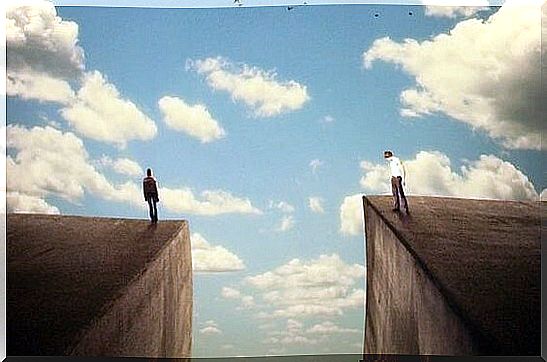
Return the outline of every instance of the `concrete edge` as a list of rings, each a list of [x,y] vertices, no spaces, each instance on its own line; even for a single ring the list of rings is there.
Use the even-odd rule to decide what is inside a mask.
[[[471,320],[454,301],[453,296],[434,275],[427,266],[423,260],[415,251],[407,240],[391,223],[367,197],[366,195],[363,195],[363,214],[365,226],[365,239],[366,237],[366,206],[370,207],[386,225],[391,232],[399,239],[401,243],[414,259],[419,266],[444,298],[447,304],[453,311],[457,317],[461,318],[463,323],[469,330],[471,335],[476,337],[478,341],[478,346],[489,350],[493,348],[492,346],[498,345],[495,340],[485,335]],[[367,271],[367,294],[366,299],[368,303],[368,294],[369,282],[368,278],[370,274]],[[367,269],[369,254],[367,251]],[[365,322],[367,314],[365,309]]]
[[[97,324],[105,317],[111,308],[115,306],[118,302],[124,296],[127,291],[131,289],[136,282],[144,275],[149,268],[149,266],[155,262],[159,255],[163,254],[165,250],[169,248],[174,241],[186,230],[188,230],[188,237],[190,238],[188,220],[168,220],[172,222],[180,222],[179,227],[169,236],[168,240],[154,255],[128,282],[123,288],[119,289],[112,299],[102,306],[100,310],[89,323],[75,334],[70,342],[65,349],[64,354],[68,356],[72,355],[72,351],[78,346],[82,338]],[[119,220],[119,218],[98,217],[101,219],[111,219]],[[141,219],[129,219],[132,220],[143,220]]]

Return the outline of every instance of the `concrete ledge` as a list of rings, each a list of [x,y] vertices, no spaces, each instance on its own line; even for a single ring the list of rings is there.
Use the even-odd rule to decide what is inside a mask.
[[[161,221],[155,226],[144,220],[120,219],[49,215],[9,214],[7,219],[7,351],[9,356],[26,355],[54,356],[58,355],[165,357],[182,357],[190,355],[192,310],[192,271],[190,241],[187,221]]]
[[[540,274],[541,202],[511,202],[432,197],[409,197],[411,216],[391,211],[391,196],[368,196],[363,198],[367,249],[367,303],[365,341],[365,353],[434,354],[540,355]]]

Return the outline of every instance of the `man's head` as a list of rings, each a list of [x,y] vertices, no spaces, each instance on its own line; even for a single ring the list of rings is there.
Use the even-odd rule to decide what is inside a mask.
[[[385,151],[384,152],[384,158],[387,158],[385,159],[392,157],[393,155],[392,151],[388,150],[387,150]]]
[[[152,176],[152,171],[149,167],[146,172],[147,174],[147,176]]]

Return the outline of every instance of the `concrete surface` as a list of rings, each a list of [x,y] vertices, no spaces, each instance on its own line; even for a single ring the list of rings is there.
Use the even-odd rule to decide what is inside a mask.
[[[161,221],[156,225],[140,220],[29,214],[8,214],[7,220],[7,356],[34,355],[136,356],[141,357],[178,357],[189,356],[191,348],[192,296],[192,273],[190,243],[187,221]]]
[[[409,197],[411,215],[392,212],[391,196],[368,196],[363,198],[367,249],[367,303],[364,353],[428,354],[451,355],[540,355],[540,322],[541,318],[540,281],[541,208],[539,202],[516,202],[430,197]]]

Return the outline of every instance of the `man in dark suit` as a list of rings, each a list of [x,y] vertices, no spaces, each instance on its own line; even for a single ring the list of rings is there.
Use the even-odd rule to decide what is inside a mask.
[[[158,192],[157,188],[156,181],[152,175],[152,171],[149,167],[147,170],[147,176],[143,180],[143,185],[144,199],[148,202],[151,221],[156,224],[158,220],[156,203],[159,202]]]

